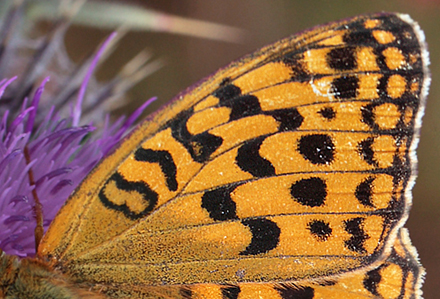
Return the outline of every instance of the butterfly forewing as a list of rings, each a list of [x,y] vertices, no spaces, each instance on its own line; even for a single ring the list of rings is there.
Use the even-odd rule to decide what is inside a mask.
[[[140,293],[150,290],[145,286],[202,284],[225,284],[297,281],[329,277],[383,262],[389,255],[398,230],[407,218],[415,161],[415,149],[428,84],[427,71],[428,60],[422,32],[408,16],[395,14],[381,14],[358,17],[316,28],[280,41],[229,65],[205,81],[177,97],[174,102],[147,120],[89,175],[59,213],[40,245],[39,256],[50,260],[79,282],[91,282],[103,285],[135,285]]]

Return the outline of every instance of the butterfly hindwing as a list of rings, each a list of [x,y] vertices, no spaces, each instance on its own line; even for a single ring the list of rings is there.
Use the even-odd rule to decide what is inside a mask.
[[[192,89],[183,93],[171,104],[147,120],[89,175],[59,213],[40,245],[38,256],[50,260],[79,282],[137,287],[144,293],[148,286],[201,284],[273,283],[292,282],[343,274],[384,260],[390,253],[398,230],[406,220],[415,163],[414,153],[427,86],[427,56],[421,31],[409,17],[396,14],[379,14],[359,17],[316,28],[280,41],[228,66]]]
[[[372,267],[339,276],[328,278],[323,278],[312,281],[272,283],[274,282],[223,284],[205,284],[137,287],[132,285],[114,287],[110,286],[98,287],[111,297],[120,298],[163,298],[186,299],[222,299],[226,298],[243,299],[282,299],[293,298],[316,299],[330,299],[345,298],[349,293],[351,298],[387,299],[392,298],[420,298],[421,293],[420,286],[424,271],[419,262],[415,249],[411,244],[407,230],[403,227],[399,232],[390,254],[386,260]]]

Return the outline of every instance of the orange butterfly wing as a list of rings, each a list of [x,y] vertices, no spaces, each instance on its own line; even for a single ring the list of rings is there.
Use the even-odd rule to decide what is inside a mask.
[[[384,262],[376,267],[353,272],[341,276],[318,280],[295,283],[242,283],[230,285],[199,284],[185,287],[179,291],[178,287],[173,289],[178,295],[172,298],[239,298],[243,299],[262,298],[278,299],[289,298],[325,299],[334,298],[346,298],[349,293],[350,298],[420,298],[420,287],[424,272],[418,261],[416,250],[411,244],[407,230],[403,227],[399,232],[390,255]],[[165,294],[165,292],[160,293],[160,287],[154,290],[160,294]]]
[[[428,59],[421,30],[407,15],[380,14],[360,17],[316,28],[280,41],[229,65],[195,87],[179,95],[174,102],[145,121],[108,157],[90,174],[60,211],[40,244],[38,255],[78,282],[122,290],[126,286],[141,293],[166,285],[255,283],[260,282],[282,283],[325,278],[368,267],[379,266],[390,255],[398,230],[405,223],[411,200],[410,190],[414,182],[415,150],[428,84]]]

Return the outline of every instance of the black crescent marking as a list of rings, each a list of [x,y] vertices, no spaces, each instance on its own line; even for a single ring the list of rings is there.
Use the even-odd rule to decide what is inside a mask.
[[[193,110],[189,109],[188,111],[185,111],[179,114],[179,116],[169,124],[172,131],[172,136],[186,148],[188,152],[191,156],[193,160],[199,163],[204,163],[208,161],[213,153],[220,147],[223,142],[222,138],[209,133],[210,132],[203,132],[196,135],[192,135],[188,130],[186,124],[188,120],[193,114]]]
[[[256,177],[266,177],[275,175],[275,168],[270,161],[261,156],[259,152],[261,146],[266,137],[267,136],[262,136],[245,142],[238,150],[237,155],[235,160],[237,165],[241,170],[249,173]]]
[[[166,151],[162,150],[152,150],[150,149],[138,148],[134,154],[135,161],[147,162],[152,163],[158,163],[166,179],[166,185],[170,191],[176,191],[178,188],[178,184],[176,178],[177,170],[176,165],[170,153]]]
[[[357,186],[355,191],[355,195],[358,201],[363,205],[369,207],[374,207],[372,200],[373,192],[372,188],[373,188],[374,177],[369,177],[363,181]]]
[[[209,213],[209,217],[214,220],[219,221],[238,219],[236,212],[236,204],[231,197],[231,193],[240,185],[238,184],[225,187],[220,187],[216,189],[209,191],[205,192],[202,197],[202,202],[201,207],[205,209]]]
[[[257,219],[247,219],[242,221],[242,224],[246,226],[251,230],[252,236],[251,242],[243,252],[240,252],[240,255],[255,255],[267,252],[277,247],[279,240],[281,231],[277,224],[270,220],[263,218]]]

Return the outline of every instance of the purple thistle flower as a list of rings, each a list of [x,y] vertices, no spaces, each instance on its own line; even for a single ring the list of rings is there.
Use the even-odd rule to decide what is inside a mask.
[[[113,98],[120,94],[151,71],[151,65],[143,63],[126,76],[120,76],[100,88],[94,81],[95,92],[88,93],[96,96],[87,98],[89,109],[85,111],[91,119],[88,125],[80,125],[82,108],[85,90],[94,68],[110,40],[109,38],[96,54],[87,59],[85,63],[69,73],[64,74],[65,82],[69,82],[64,90],[48,92],[44,90],[52,84],[44,74],[49,63],[48,50],[52,53],[62,38],[66,28],[66,22],[59,22],[28,61],[26,69],[30,72],[11,79],[0,81],[0,217],[0,249],[9,254],[21,256],[31,256],[35,254],[34,230],[36,226],[34,207],[36,201],[31,191],[35,190],[43,207],[44,225],[45,231],[67,198],[95,165],[112,149],[131,128],[137,118],[153,99],[148,101],[126,119],[122,117],[113,123],[109,123],[109,117],[106,113],[105,120],[101,130],[96,130],[93,124],[102,119],[101,104],[108,98]],[[17,49],[11,43],[0,56],[0,74],[10,73],[12,65],[6,67],[4,58]],[[14,35],[13,17],[4,22],[0,32],[0,37]],[[12,7],[8,16],[19,18],[19,11],[24,8],[20,5]],[[71,108],[69,115],[64,112],[69,104]],[[29,177],[29,173],[33,174],[33,184]],[[39,81],[38,87],[32,92],[32,86],[36,86]],[[73,102],[77,93],[77,102]]]

